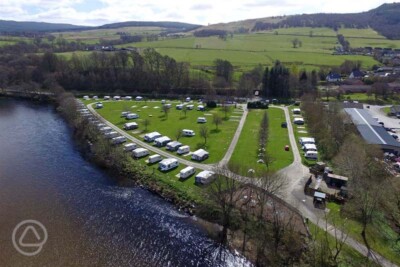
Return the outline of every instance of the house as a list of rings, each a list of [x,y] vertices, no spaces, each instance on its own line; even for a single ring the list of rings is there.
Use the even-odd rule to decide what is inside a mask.
[[[203,171],[199,173],[195,176],[195,183],[198,184],[209,184],[211,182],[215,179],[215,173],[211,171]]]
[[[193,152],[192,156],[192,160],[201,161],[202,161],[208,158],[209,157],[209,153],[203,149],[200,149],[198,150],[194,152]]]
[[[331,73],[327,75],[326,80],[328,82],[340,82],[342,79],[340,75],[340,74],[335,73]]]
[[[314,193],[313,200],[314,206],[318,208],[322,208],[324,209],[326,205],[326,194],[321,192],[315,191]]]
[[[350,79],[362,79],[365,75],[362,71],[358,70],[353,70],[349,76]]]

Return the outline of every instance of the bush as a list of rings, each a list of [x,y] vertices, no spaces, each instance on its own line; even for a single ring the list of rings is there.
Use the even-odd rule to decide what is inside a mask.
[[[216,108],[217,107],[217,103],[214,101],[207,101],[206,105],[207,105],[208,108]]]
[[[247,108],[250,109],[268,109],[268,103],[260,101],[255,101],[257,102],[248,102],[247,104]]]

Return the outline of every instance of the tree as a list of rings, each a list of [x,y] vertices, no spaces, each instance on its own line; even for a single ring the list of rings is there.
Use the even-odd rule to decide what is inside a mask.
[[[182,128],[178,128],[175,134],[175,137],[178,142],[179,140],[183,135],[183,129]]]
[[[291,41],[292,43],[293,48],[297,48],[297,47],[301,46],[301,41],[297,38],[296,38]]]
[[[218,113],[214,113],[213,116],[213,122],[215,125],[217,130],[218,130],[218,126],[222,123],[222,119],[220,115]]]
[[[222,107],[222,109],[224,113],[224,118],[226,119],[228,118],[228,114],[231,109],[231,107],[225,103],[224,103]]]
[[[162,107],[162,111],[163,111],[166,118],[168,119],[168,114],[170,110],[170,107],[166,105],[163,105]]]
[[[182,112],[184,113],[184,116],[186,119],[187,115],[188,110],[186,105],[185,104],[182,108]]]
[[[200,135],[204,140],[204,145],[206,145],[207,139],[209,136],[209,131],[207,126],[206,125],[202,125],[200,128]]]
[[[147,132],[147,129],[151,122],[150,121],[148,118],[145,118],[142,122],[144,127],[145,127],[144,131]]]
[[[233,70],[233,66],[229,61],[220,59],[216,59],[214,62],[214,63],[216,70],[216,78],[221,77],[225,80],[228,85],[229,85],[232,83],[234,68]]]

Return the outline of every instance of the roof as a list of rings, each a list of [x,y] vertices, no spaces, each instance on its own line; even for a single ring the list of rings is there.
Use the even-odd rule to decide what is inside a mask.
[[[158,164],[163,165],[168,165],[174,162],[177,162],[177,159],[173,158],[166,158],[168,159],[164,159]]]
[[[343,93],[350,92],[356,93],[357,92],[367,92],[373,87],[370,85],[342,85],[337,89]]]
[[[152,132],[147,134],[144,136],[153,137],[157,135],[162,135],[160,133],[156,132]]]
[[[183,144],[177,141],[173,141],[167,144],[167,146],[173,147],[180,146]]]
[[[364,73],[359,70],[353,70],[355,71],[351,71],[353,72],[351,73],[353,77],[363,77],[364,75]]]
[[[348,181],[348,177],[338,175],[334,174],[328,173],[328,177],[334,179],[339,180]]]
[[[138,148],[133,151],[137,153],[140,152],[147,151],[147,149],[143,148]]]
[[[203,171],[202,171],[195,176],[198,178],[208,178],[216,173],[213,173],[215,172],[205,170]]]
[[[170,139],[170,138],[166,136],[163,136],[158,138],[154,141],[157,142],[164,142],[172,139]]]
[[[327,78],[332,79],[340,79],[341,78],[340,74],[335,73],[332,73],[328,74]]]
[[[194,152],[193,151],[193,155],[197,156],[202,157],[205,155],[209,154],[208,152],[203,149],[200,149],[198,150]]]
[[[317,192],[317,190],[314,194],[314,197],[324,199],[326,198],[326,194],[321,192]]]
[[[400,144],[391,136],[387,132],[376,120],[372,118],[368,111],[364,109],[346,108],[345,110],[347,114],[349,114],[353,122],[364,139],[368,144],[386,145],[393,146],[400,148]]]

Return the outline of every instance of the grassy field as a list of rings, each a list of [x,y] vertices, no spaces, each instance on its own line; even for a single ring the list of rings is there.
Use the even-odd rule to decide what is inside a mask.
[[[132,121],[137,121],[139,125],[139,130],[134,132],[130,131],[129,133],[138,138],[142,139],[144,128],[142,122],[144,118],[148,118],[150,121],[147,132],[157,131],[164,135],[168,136],[174,140],[178,129],[190,129],[195,131],[196,136],[192,137],[182,137],[178,140],[185,145],[189,145],[192,151],[202,148],[206,149],[210,154],[209,158],[202,163],[214,163],[220,161],[225,154],[235,132],[237,128],[240,117],[243,111],[239,109],[231,109],[226,118],[224,113],[220,108],[208,109],[204,112],[193,110],[187,112],[186,118],[183,112],[175,109],[175,105],[180,102],[168,102],[172,104],[168,117],[162,112],[160,101],[155,102],[119,101],[117,102],[103,102],[104,108],[97,111],[103,117],[122,129],[125,122],[125,118],[121,118],[121,111],[130,111],[139,114],[140,118]],[[205,145],[204,140],[200,135],[199,130],[200,126],[197,122],[197,117],[206,117],[207,121],[206,126],[208,127],[210,135]],[[214,126],[212,114],[217,113],[224,119],[218,130]],[[186,159],[190,160],[190,157],[184,156]]]
[[[246,122],[243,128],[240,138],[229,163],[232,165],[239,165],[241,168],[241,175],[248,175],[248,170],[253,168],[257,172],[266,171],[267,169],[266,165],[264,164],[257,163],[258,157],[257,158],[259,145],[258,138],[259,127],[263,116],[264,110],[250,110],[246,119]],[[272,107],[265,111],[268,113],[269,121],[269,137],[267,147],[267,152],[275,159],[269,168],[272,171],[276,171],[285,167],[291,164],[293,160],[293,155],[291,151],[285,151],[284,149],[285,145],[290,145],[287,129],[281,127],[281,123],[285,121],[284,111],[280,109]]]
[[[150,34],[158,34],[163,31],[163,28],[157,27],[120,27],[122,28],[110,29],[101,29],[81,31],[76,31],[57,33],[52,34],[57,37],[61,36],[66,39],[71,41],[73,40],[77,41],[78,40],[83,42],[87,44],[92,44],[99,43],[100,39],[107,40],[115,40],[120,39],[118,32],[124,32],[128,33],[132,35],[139,34],[143,35]]]
[[[400,244],[396,242],[398,235],[390,228],[382,214],[382,216],[379,221],[374,224],[370,225],[367,229],[367,238],[369,241],[372,249],[391,261],[397,264],[400,264],[399,249],[400,251]],[[330,210],[329,214],[330,218],[337,221],[345,224],[346,228],[349,232],[349,235],[363,244],[363,240],[361,234],[362,229],[362,225],[358,222],[349,218],[342,218],[340,214],[340,205],[333,203],[328,203],[326,207]]]
[[[183,61],[190,62],[193,66],[206,65],[211,65],[215,59],[220,58],[228,60],[232,62],[234,66],[246,70],[260,64],[267,65],[271,65],[274,61],[279,60],[289,65],[294,64],[309,70],[325,66],[338,66],[346,60],[360,60],[364,67],[368,68],[377,63],[372,57],[350,55],[336,56],[332,55],[333,48],[337,43],[337,37],[329,35],[327,29],[321,29],[320,34],[324,33],[328,35],[323,37],[308,37],[309,32],[303,29],[305,36],[298,36],[302,43],[302,47],[292,48],[292,40],[296,37],[288,35],[276,35],[271,32],[254,34],[238,34],[233,36],[233,38],[228,37],[225,41],[217,37],[197,38],[192,36],[176,39],[168,39],[151,42],[143,42],[123,45],[121,46],[150,47],[154,48],[162,54],[168,55],[179,61]],[[289,34],[290,30],[285,30]],[[294,29],[298,33],[298,29]]]

